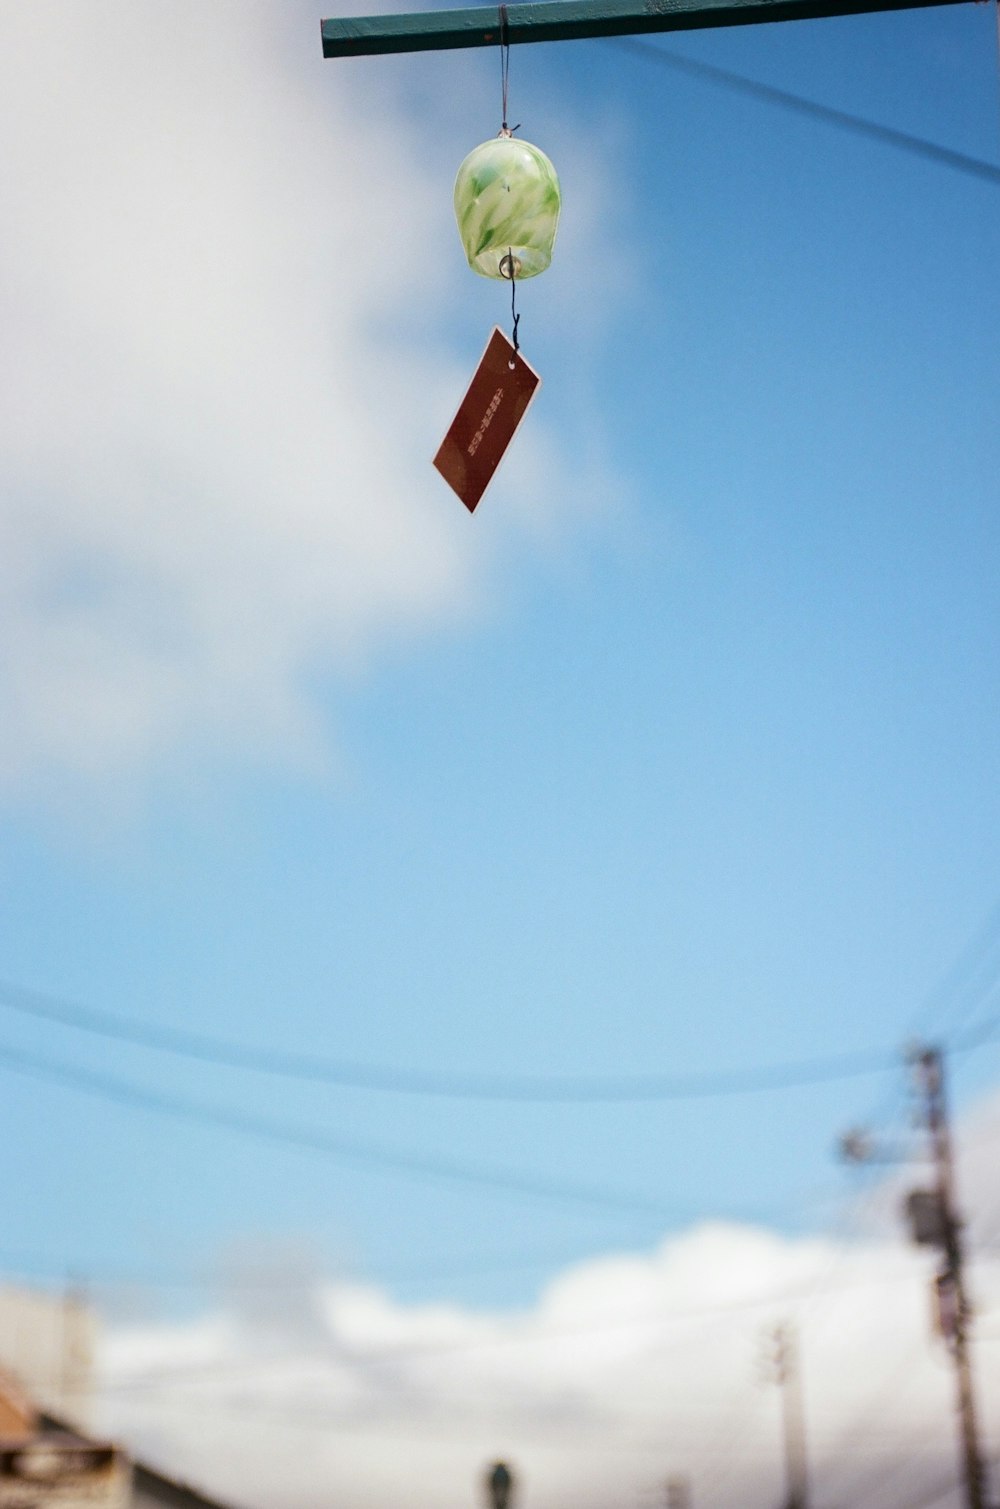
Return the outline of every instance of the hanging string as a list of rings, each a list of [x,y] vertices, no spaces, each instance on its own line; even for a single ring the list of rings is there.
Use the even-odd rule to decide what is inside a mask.
[[[507,121],[510,59],[510,51],[508,21],[506,4],[500,3],[499,8],[500,32],[502,123],[501,134],[509,134],[508,119]]]
[[[499,28],[501,63],[501,89],[502,119],[501,136],[510,136],[521,128],[519,124],[511,128],[508,124],[508,106],[510,59],[510,47],[508,17],[506,4],[500,4],[498,8],[499,12]]]
[[[499,6],[499,32],[501,63],[501,91],[502,119],[501,136],[511,136],[519,127],[510,128],[508,124],[508,111],[510,51],[507,5],[502,2]],[[501,259],[500,266],[501,275],[510,279],[511,285],[512,338],[515,355],[519,352],[518,326],[520,317],[516,309],[516,262],[513,254],[512,247],[508,247],[507,257]]]

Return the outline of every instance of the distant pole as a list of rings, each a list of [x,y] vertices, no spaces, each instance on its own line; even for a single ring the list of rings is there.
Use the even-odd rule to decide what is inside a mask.
[[[514,1485],[514,1476],[506,1463],[499,1461],[486,1471],[486,1485],[491,1509],[510,1509]]]
[[[915,1240],[939,1246],[944,1260],[936,1281],[938,1324],[955,1360],[958,1411],[967,1509],[985,1509],[985,1474],[979,1442],[969,1345],[970,1313],[965,1287],[962,1222],[957,1212],[953,1155],[945,1089],[943,1053],[937,1048],[923,1048],[914,1056],[919,1085],[923,1093],[925,1126],[929,1134],[935,1170],[935,1204],[931,1228],[921,1231],[914,1220]],[[910,1198],[911,1220],[919,1211],[919,1194]]]
[[[69,1274],[64,1288],[61,1311],[61,1357],[58,1396],[60,1410],[68,1419],[79,1422],[84,1410],[80,1329],[84,1322],[85,1291],[82,1284],[73,1274]]]
[[[782,1323],[771,1332],[773,1378],[781,1390],[786,1480],[785,1509],[808,1509],[808,1485],[802,1388],[796,1334],[792,1324]]]
[[[689,1477],[678,1475],[670,1478],[666,1485],[666,1509],[691,1509],[691,1487]]]

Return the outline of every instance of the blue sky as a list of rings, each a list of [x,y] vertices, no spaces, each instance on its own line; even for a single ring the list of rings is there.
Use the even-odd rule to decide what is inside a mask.
[[[1,976],[10,983],[132,1019],[384,1066],[504,1076],[707,1072],[893,1046],[990,1015],[1000,812],[997,779],[998,188],[594,43],[513,50],[510,114],[562,172],[564,215],[552,270],[521,290],[521,341],[545,384],[493,490],[469,520],[428,465],[493,322],[507,324],[506,291],[467,272],[450,216],[453,169],[499,122],[499,60],[474,53],[323,63],[310,6],[257,4],[208,22],[184,7],[162,49],[145,47],[152,13],[110,12],[90,34],[73,5],[18,20],[5,59],[17,171],[5,200],[10,430],[0,449],[6,519]],[[0,1049],[28,1051],[147,1087],[389,1148],[637,1197],[635,1211],[380,1171],[111,1103],[2,1069],[9,1270],[38,1278],[201,1273],[237,1242],[305,1244],[325,1269],[377,1284],[399,1299],[524,1308],[566,1263],[655,1244],[706,1219],[755,1222],[785,1237],[828,1231],[852,1186],[831,1156],[837,1132],[883,1103],[902,1126],[903,1074],[716,1100],[604,1107],[504,1105],[331,1089],[197,1064],[18,1017],[0,999]],[[1000,157],[995,12],[984,4],[686,35],[653,43],[994,162]],[[1000,1047],[955,1063],[960,1107],[996,1090]],[[932,995],[980,938],[981,975]],[[199,1308],[200,1294],[152,1289],[152,1306]]]

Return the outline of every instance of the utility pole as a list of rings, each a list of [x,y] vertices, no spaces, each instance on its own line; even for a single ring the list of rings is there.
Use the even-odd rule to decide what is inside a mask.
[[[778,1324],[768,1335],[770,1346],[768,1360],[771,1379],[781,1390],[786,1479],[785,1509],[808,1509],[808,1485],[802,1386],[795,1328],[789,1323]]]
[[[969,1346],[970,1314],[964,1280],[963,1224],[957,1212],[953,1155],[945,1090],[944,1059],[941,1049],[929,1047],[916,1051],[913,1061],[923,1099],[922,1122],[929,1135],[936,1182],[933,1191],[912,1191],[906,1203],[914,1241],[941,1249],[942,1263],[935,1280],[937,1328],[949,1346],[955,1364],[966,1509],[986,1509],[985,1474],[979,1441]]]
[[[686,1476],[678,1475],[668,1479],[666,1486],[666,1509],[691,1509],[691,1500],[690,1481]]]
[[[61,1315],[61,1354],[57,1398],[60,1412],[66,1420],[78,1425],[85,1422],[89,1404],[87,1386],[89,1379],[89,1366],[87,1294],[84,1283],[68,1274],[63,1296]]]

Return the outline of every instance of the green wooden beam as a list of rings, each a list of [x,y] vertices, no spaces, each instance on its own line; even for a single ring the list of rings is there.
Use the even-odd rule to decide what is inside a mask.
[[[507,5],[507,36],[510,44],[606,37],[908,9],[943,3],[965,3],[969,0],[540,0],[536,3],[518,3]],[[345,57],[398,52],[496,46],[500,38],[499,6],[332,19],[321,22],[324,57]]]

